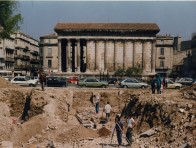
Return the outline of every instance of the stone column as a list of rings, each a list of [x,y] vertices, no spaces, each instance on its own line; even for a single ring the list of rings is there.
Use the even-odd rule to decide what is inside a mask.
[[[155,60],[156,55],[155,57],[156,53],[155,41],[156,42],[154,39],[152,42],[152,53],[151,51],[152,55],[151,54],[152,61],[151,59],[152,63],[151,68],[151,73],[154,73],[155,75],[155,66],[156,58]]]
[[[117,44],[116,46],[117,42],[118,41],[114,40],[114,71],[118,69],[116,67],[118,66],[116,60],[116,56],[117,48],[116,50],[117,46]]]
[[[88,56],[90,52],[88,41],[87,39],[86,44],[86,56],[85,54],[86,60],[86,70],[88,73],[89,69],[89,56]]]
[[[132,53],[133,57],[133,61],[132,66],[135,67],[135,59],[136,61],[135,55],[136,51],[135,50],[135,41],[133,39],[132,43],[133,41],[133,55]]]
[[[142,70],[143,72],[141,73],[145,74],[146,72],[146,66],[147,62],[146,57],[147,59],[146,55],[147,51],[146,50],[146,43],[144,40],[142,43]]]
[[[70,72],[71,71],[70,66],[71,62],[70,64],[70,52],[71,46],[71,42],[68,38],[68,41],[67,46],[68,44],[67,49],[66,55],[67,55],[66,59],[67,67],[66,65],[67,68],[67,72]]]
[[[80,72],[80,39],[78,39],[77,42],[77,72]]]
[[[126,40],[124,40],[123,45],[123,70],[125,70],[126,59],[125,54],[125,48]]]
[[[98,65],[99,61],[98,60],[98,56],[97,52],[98,48],[97,46],[98,44],[96,39],[95,41],[95,66],[94,70],[97,71],[98,69]]]
[[[58,71],[61,72],[62,72],[62,62],[61,62],[62,60],[61,57],[62,59],[61,54],[62,53],[61,50],[62,50],[61,47],[61,41],[62,40],[58,39]]]
[[[106,54],[107,46],[107,40],[105,40],[104,43],[104,71],[107,71],[107,65],[106,67],[107,63],[107,58]]]

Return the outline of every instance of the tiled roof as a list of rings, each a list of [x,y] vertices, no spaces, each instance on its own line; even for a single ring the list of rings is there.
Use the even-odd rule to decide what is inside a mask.
[[[54,34],[49,34],[39,37],[42,38],[57,38],[57,34],[53,33]]]
[[[150,30],[158,31],[160,30],[157,24],[153,23],[57,23],[54,29],[55,31],[60,30],[141,30],[145,31]]]

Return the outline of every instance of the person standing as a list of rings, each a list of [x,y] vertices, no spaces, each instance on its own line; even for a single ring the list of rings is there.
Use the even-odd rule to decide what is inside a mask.
[[[30,92],[31,93],[26,95],[26,99],[23,111],[21,118],[22,122],[26,121],[26,117],[29,117],[28,112],[30,110],[31,98],[33,91],[33,90]]]
[[[99,95],[94,95],[95,99],[95,110],[98,115],[99,112],[99,105],[100,99]]]
[[[116,128],[117,137],[118,145],[119,147],[122,143],[122,136],[123,128],[123,124],[119,115],[116,115],[115,121],[116,123],[115,130]]]
[[[161,78],[158,74],[155,75],[156,79],[156,83],[157,87],[156,85],[157,89],[157,94],[161,94],[161,89],[160,91],[161,87],[161,83],[162,85],[161,81],[162,83]]]
[[[151,81],[151,86],[152,94],[155,94],[155,86],[156,88],[155,84],[156,80],[154,76]]]
[[[132,137],[133,135],[133,128],[134,128],[136,124],[135,120],[130,116],[132,115],[128,115],[127,122],[127,128],[126,135],[126,139],[128,143],[128,146],[132,146],[131,145],[133,141]]]
[[[44,91],[44,85],[46,81],[46,76],[43,70],[40,70],[39,77],[39,79],[41,86],[42,91]]]
[[[108,123],[108,121],[109,121],[111,109],[112,109],[109,103],[109,100],[105,106],[106,119]]]

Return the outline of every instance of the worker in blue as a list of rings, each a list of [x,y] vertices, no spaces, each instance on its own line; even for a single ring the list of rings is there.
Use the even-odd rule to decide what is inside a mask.
[[[161,87],[161,81],[162,81],[160,76],[157,74],[155,75],[156,79],[156,84],[157,90],[157,94],[161,94],[161,89],[160,91]]]

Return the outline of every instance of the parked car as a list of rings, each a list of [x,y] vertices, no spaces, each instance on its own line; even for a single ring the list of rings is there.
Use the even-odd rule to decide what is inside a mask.
[[[39,77],[35,76],[36,77],[30,77],[31,80],[36,80],[39,85]]]
[[[196,80],[195,79],[192,83],[192,84],[196,84]]]
[[[171,89],[169,88],[174,89],[178,89],[182,88],[182,84],[174,82],[170,80],[168,80],[167,84],[167,88]]]
[[[183,85],[191,85],[193,83],[193,79],[191,78],[181,78],[179,79],[178,79],[174,82],[181,83]]]
[[[92,77],[93,78],[88,77],[90,78],[85,78],[84,80],[80,81],[78,81],[78,86],[89,87],[99,87],[106,88],[108,86],[108,82],[104,81],[100,81],[96,78]]]
[[[118,79],[114,77],[112,78],[108,78],[108,84],[114,84],[114,85],[118,83]]]
[[[14,78],[11,76],[3,76],[4,79],[10,81],[12,81],[10,80]]]
[[[79,80],[78,81],[78,77],[69,77],[67,80],[68,83],[77,84]]]
[[[30,77],[26,76],[17,76],[13,78],[10,82],[13,84],[17,84],[23,86],[34,86],[35,87],[36,86],[38,82],[35,80],[31,80]]]
[[[66,87],[67,85],[67,84],[66,80],[61,77],[46,77],[46,86],[49,87]]]
[[[120,87],[125,88],[147,88],[148,86],[148,84],[143,82],[141,82],[135,79],[129,78],[122,80],[119,84]]]

